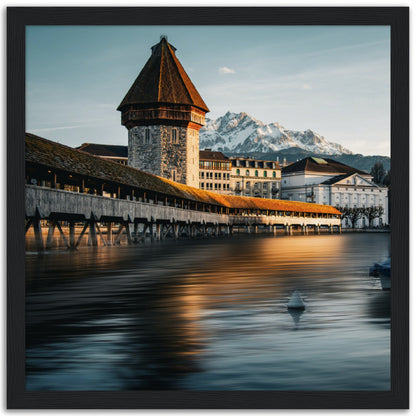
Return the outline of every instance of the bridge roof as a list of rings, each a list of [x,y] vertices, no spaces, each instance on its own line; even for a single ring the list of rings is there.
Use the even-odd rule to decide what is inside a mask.
[[[212,192],[202,190],[153,175],[128,166],[122,165],[58,143],[31,134],[26,132],[25,143],[25,158],[27,162],[51,169],[58,169],[69,173],[127,186],[133,187],[191,201],[232,208],[303,212],[316,213],[341,214],[338,210],[332,206],[290,201],[222,195]]]

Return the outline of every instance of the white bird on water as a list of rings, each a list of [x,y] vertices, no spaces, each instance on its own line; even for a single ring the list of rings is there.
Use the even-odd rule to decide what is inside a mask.
[[[288,310],[289,309],[293,309],[304,310],[305,308],[305,304],[298,290],[295,290],[292,295],[287,305]]]

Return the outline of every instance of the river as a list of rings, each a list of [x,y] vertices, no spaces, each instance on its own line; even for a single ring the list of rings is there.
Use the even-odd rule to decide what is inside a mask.
[[[390,255],[390,234],[362,233],[341,235],[247,236],[204,240],[166,241],[154,244],[111,247],[82,247],[76,251],[54,250],[40,254],[26,252],[26,390],[32,390],[212,390],[286,390],[301,391],[390,390],[390,292],[382,290],[379,279],[368,275],[369,266]],[[288,312],[286,305],[294,289],[301,291],[307,307],[303,312]]]

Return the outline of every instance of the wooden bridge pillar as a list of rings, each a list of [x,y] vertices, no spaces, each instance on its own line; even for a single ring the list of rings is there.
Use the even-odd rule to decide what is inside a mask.
[[[89,245],[96,246],[98,245],[96,229],[95,222],[93,218],[91,218],[89,225]]]
[[[41,223],[39,218],[34,218],[32,221],[34,229],[35,239],[36,246],[38,251],[43,251],[44,248],[42,234]]]
[[[134,243],[138,243],[138,233],[139,223],[137,222],[135,222],[133,228],[133,239]]]
[[[315,228],[315,234],[319,235],[320,233],[320,229],[319,225],[316,225]]]
[[[179,225],[178,223],[174,223],[173,225],[174,233],[174,237],[177,241],[179,238]]]
[[[75,222],[72,220],[70,220],[69,223],[69,247],[70,249],[74,249],[76,248],[75,233]]]
[[[108,222],[107,225],[107,245],[111,246],[112,244],[112,222]]]
[[[157,241],[160,241],[161,239],[161,225],[160,223],[156,223],[156,229],[155,236]]]
[[[52,248],[53,236],[56,225],[54,221],[50,219],[49,223],[48,236],[47,235],[46,245],[46,249],[48,249]]]
[[[292,226],[290,225],[285,225],[285,235],[292,235]]]

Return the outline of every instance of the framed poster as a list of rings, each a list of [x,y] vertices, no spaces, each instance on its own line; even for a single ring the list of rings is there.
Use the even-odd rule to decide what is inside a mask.
[[[408,8],[191,8],[8,8],[8,221],[8,303],[8,408],[406,408],[408,404],[408,131]],[[328,140],[316,128],[329,133]]]

